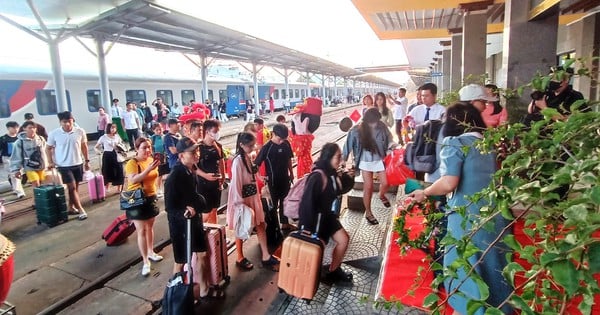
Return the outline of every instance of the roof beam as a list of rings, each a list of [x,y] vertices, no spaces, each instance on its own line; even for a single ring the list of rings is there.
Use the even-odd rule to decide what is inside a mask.
[[[533,8],[531,8],[528,14],[529,20],[532,20],[539,16],[544,14],[546,12],[551,9],[556,5],[560,3],[560,0],[543,0],[542,2]]]
[[[387,31],[376,32],[379,38],[383,40],[394,39],[411,39],[434,38],[443,38],[450,37],[451,33],[448,29],[418,29],[416,30],[409,30]],[[487,34],[499,33],[503,32],[504,27],[503,23],[496,23],[492,24],[487,24]]]
[[[446,0],[442,1],[438,0],[404,0],[400,1],[380,0],[352,0],[353,4],[362,12],[370,13],[391,11],[420,10],[428,10],[446,8],[458,8],[460,4],[478,3],[482,0]],[[494,0],[493,3],[504,3],[504,0]]]

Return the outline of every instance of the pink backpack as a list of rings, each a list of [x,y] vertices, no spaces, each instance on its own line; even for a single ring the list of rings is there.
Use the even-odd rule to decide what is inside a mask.
[[[284,199],[283,205],[284,209],[284,215],[291,219],[295,220],[299,218],[299,209],[300,203],[303,197],[307,180],[311,172],[298,180],[291,188],[288,194]],[[326,187],[327,179],[326,175],[321,169],[316,169],[315,171],[321,174],[322,179],[324,184],[322,190],[323,192]]]

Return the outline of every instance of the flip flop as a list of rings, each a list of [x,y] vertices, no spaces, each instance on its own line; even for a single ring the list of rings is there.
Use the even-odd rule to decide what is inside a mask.
[[[369,224],[374,225],[378,225],[379,223],[377,219],[373,216],[370,218],[367,216],[365,216],[365,218],[368,222]]]
[[[79,215],[78,218],[78,219],[82,221],[87,219],[88,217],[89,216],[85,213],[83,213]]]
[[[386,196],[380,196],[379,198],[380,200],[386,208],[387,208],[391,207],[391,203],[390,202],[387,198]]]

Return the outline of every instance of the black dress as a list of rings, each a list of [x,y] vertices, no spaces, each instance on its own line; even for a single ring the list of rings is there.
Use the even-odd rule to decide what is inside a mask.
[[[220,174],[219,167],[219,161],[223,159],[222,150],[222,146],[216,142],[212,145],[207,145],[203,142],[200,142],[200,159],[197,165],[199,169],[206,173],[213,174],[215,173]],[[209,181],[199,176],[198,177],[198,192],[203,195],[206,201],[208,209],[218,208],[220,206],[221,198],[221,192],[219,182],[218,180],[214,181]]]

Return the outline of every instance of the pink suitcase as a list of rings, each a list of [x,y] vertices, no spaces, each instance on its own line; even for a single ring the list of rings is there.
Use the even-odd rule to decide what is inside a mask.
[[[210,286],[220,286],[229,282],[230,278],[228,274],[228,261],[227,256],[226,233],[224,225],[204,223],[205,233],[207,238],[208,250],[208,267],[209,269],[208,273],[209,277],[208,281]]]
[[[104,201],[106,196],[104,180],[103,175],[99,174],[95,174],[95,175],[92,179],[88,180],[88,189],[90,197],[92,201],[92,203],[98,203]]]

